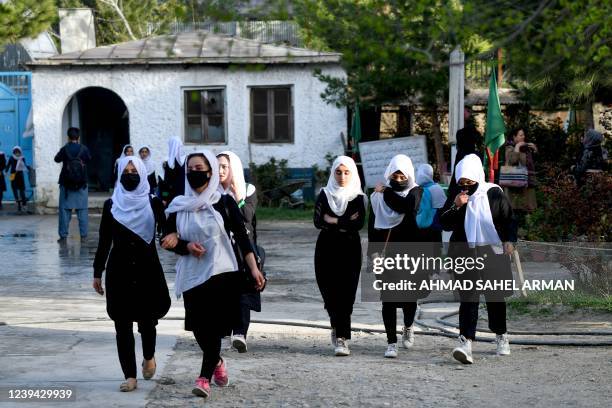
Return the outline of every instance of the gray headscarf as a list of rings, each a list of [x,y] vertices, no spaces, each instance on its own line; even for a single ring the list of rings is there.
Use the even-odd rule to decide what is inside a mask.
[[[601,144],[603,140],[603,135],[599,132],[594,129],[589,129],[586,134],[583,141],[584,146],[587,148],[595,146]]]

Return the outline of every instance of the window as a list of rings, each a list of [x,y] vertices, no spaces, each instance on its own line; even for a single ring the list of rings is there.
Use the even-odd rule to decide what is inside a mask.
[[[205,144],[212,143],[226,143],[224,89],[191,89],[184,91],[185,99],[185,142]]]
[[[251,88],[251,141],[263,143],[267,142],[278,143],[293,143],[293,111],[291,89],[290,87],[258,88]]]

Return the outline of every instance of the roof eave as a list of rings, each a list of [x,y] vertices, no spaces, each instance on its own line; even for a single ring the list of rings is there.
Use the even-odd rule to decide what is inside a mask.
[[[340,63],[341,55],[334,55],[307,57],[296,56],[294,57],[256,57],[240,58],[230,57],[208,58],[158,58],[114,59],[110,58],[98,59],[63,59],[59,58],[47,59],[41,59],[30,62],[26,65],[34,67],[82,66],[103,66],[116,65],[120,66],[135,65],[218,65],[238,64],[236,65],[271,64],[277,65],[284,64],[301,64]]]

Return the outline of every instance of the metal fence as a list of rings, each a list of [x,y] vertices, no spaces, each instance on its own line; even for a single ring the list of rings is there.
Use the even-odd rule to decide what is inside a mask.
[[[194,22],[190,23],[178,22],[171,23],[168,29],[164,31],[174,34],[197,31],[205,31],[218,34],[222,34],[260,41],[266,43],[276,44],[281,43],[299,47],[303,46],[303,41],[299,35],[299,27],[295,22],[274,20],[272,21],[241,21],[219,22]],[[149,23],[148,30],[148,35],[153,35],[159,28]]]

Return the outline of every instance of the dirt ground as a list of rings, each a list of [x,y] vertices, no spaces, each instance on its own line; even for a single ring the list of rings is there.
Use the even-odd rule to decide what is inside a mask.
[[[450,358],[456,340],[417,334],[415,346],[409,350],[401,349],[398,359],[383,359],[386,342],[385,335],[360,333],[354,335],[351,345],[352,356],[346,357],[333,357],[328,331],[324,330],[300,329],[256,324],[249,340],[249,353],[241,354],[234,351],[224,352],[230,375],[230,386],[226,388],[213,387],[211,397],[205,404],[214,407],[444,407],[560,407],[605,407],[611,404],[612,352],[609,348],[570,348],[531,346],[512,346],[512,356],[499,357],[494,354],[494,344],[477,342],[474,346],[475,364],[466,367]],[[149,396],[147,407],[199,406],[205,402],[191,394],[191,388],[200,367],[201,353],[191,335],[179,337],[172,359],[158,384]]]

